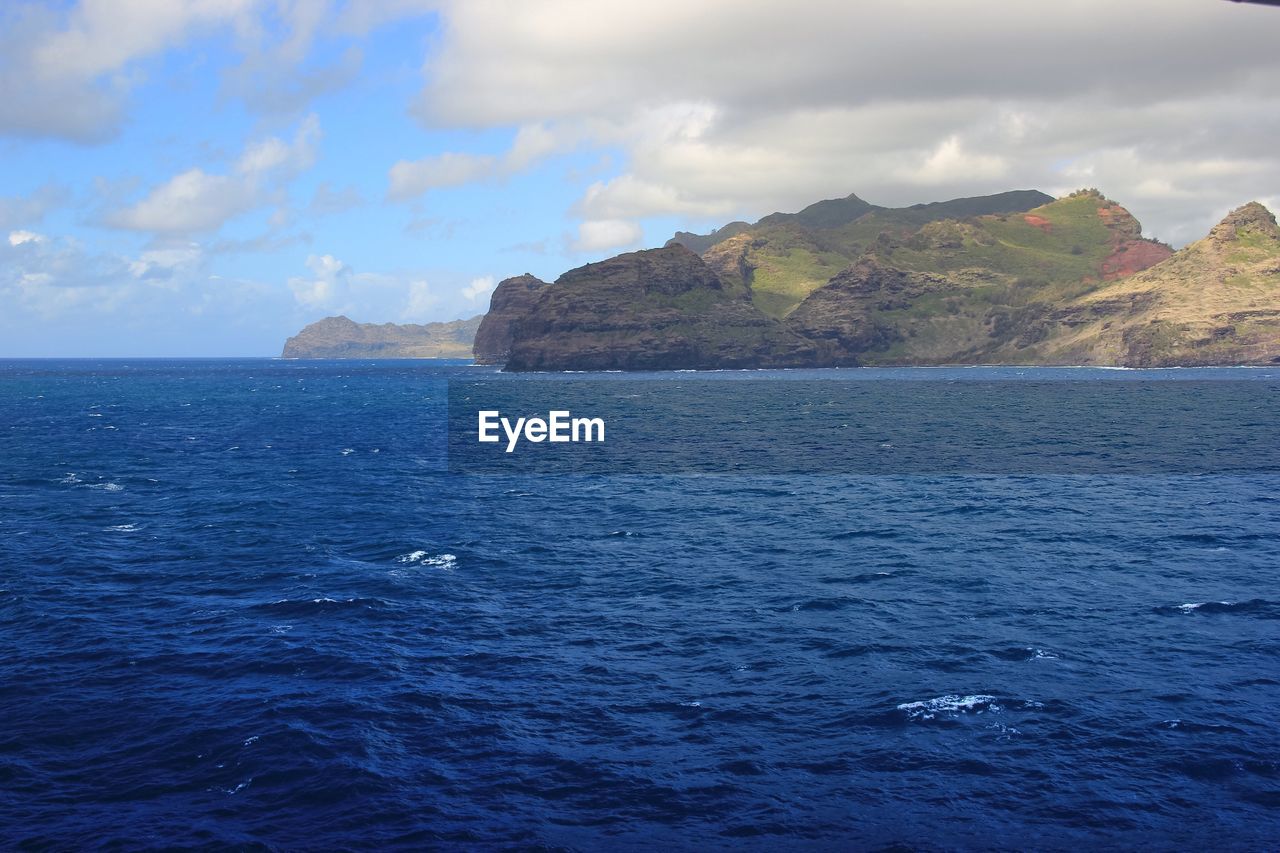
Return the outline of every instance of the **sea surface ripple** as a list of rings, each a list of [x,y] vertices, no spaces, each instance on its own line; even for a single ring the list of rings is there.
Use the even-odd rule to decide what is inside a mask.
[[[1273,850],[1280,833],[1280,480],[1276,474],[1216,476],[456,476],[441,471],[437,435],[446,378],[475,370],[457,364],[246,361],[0,362],[0,845],[52,849],[176,847],[359,848],[743,849],[1193,847]]]

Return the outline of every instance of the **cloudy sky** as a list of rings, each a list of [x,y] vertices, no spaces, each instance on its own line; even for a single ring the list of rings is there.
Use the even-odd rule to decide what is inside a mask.
[[[1214,0],[1003,0],[759,0],[507,0],[88,0],[37,3],[0,3],[0,356],[275,355],[286,336],[312,320],[340,312],[365,322],[423,322],[480,314],[497,279],[529,271],[549,280],[569,268],[628,249],[660,245],[677,229],[700,230],[854,192],[873,203],[897,205],[1032,187],[1056,194],[1094,185],[1135,212],[1150,234],[1179,246],[1202,235],[1226,210],[1253,199],[1280,209],[1280,9]]]

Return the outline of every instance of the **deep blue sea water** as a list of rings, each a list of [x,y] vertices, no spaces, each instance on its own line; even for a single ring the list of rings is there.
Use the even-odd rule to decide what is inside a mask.
[[[179,847],[306,849],[365,848],[742,849],[1015,848],[1274,849],[1280,841],[1280,475],[1272,468],[1226,474],[827,474],[482,475],[449,473],[440,442],[448,378],[474,378],[484,371],[450,362],[0,361],[0,846],[61,849]],[[1245,382],[1274,407],[1280,371],[990,371],[803,371],[730,378],[889,382],[907,399],[917,379]],[[783,405],[761,412],[764,430],[795,413]],[[611,378],[634,383],[681,381],[678,374]],[[1194,403],[1170,417],[1196,424]]]

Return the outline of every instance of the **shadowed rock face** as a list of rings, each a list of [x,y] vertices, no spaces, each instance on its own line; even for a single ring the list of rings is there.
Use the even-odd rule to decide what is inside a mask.
[[[631,253],[571,270],[540,293],[526,314],[512,323],[512,343],[506,367],[514,371],[549,370],[627,370],[702,369],[812,366],[830,363],[819,346],[804,339],[752,307],[745,287],[727,285],[695,254],[680,244],[658,249]]]
[[[476,333],[473,350],[476,364],[502,364],[507,361],[512,342],[512,323],[527,313],[548,283],[527,273],[501,281],[492,294],[488,313],[483,318]]]
[[[373,324],[357,323],[344,316],[335,316],[312,323],[286,341],[282,355],[286,358],[468,358],[471,354],[472,342],[481,321],[479,316],[470,319],[421,325]]]
[[[791,330],[805,338],[826,343],[832,350],[854,358],[858,353],[886,350],[904,338],[904,331],[896,325],[880,318],[880,312],[890,312],[908,307],[917,299],[931,291],[944,290],[952,284],[946,277],[932,273],[914,272],[887,266],[874,257],[867,257],[833,277],[829,283],[812,294],[785,320]]]

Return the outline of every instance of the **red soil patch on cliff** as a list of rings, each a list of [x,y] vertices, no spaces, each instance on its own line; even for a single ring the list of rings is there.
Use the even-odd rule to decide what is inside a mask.
[[[1031,214],[1023,214],[1024,221],[1028,224],[1041,229],[1048,234],[1051,230],[1052,226],[1049,220],[1037,215]]]
[[[1148,240],[1128,240],[1119,243],[1111,254],[1102,262],[1101,271],[1104,280],[1114,280],[1142,271],[1164,260],[1173,254],[1172,249],[1164,244]]]

